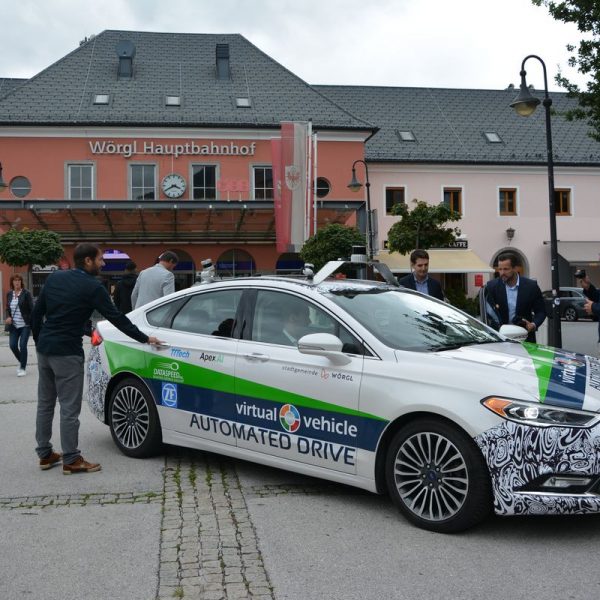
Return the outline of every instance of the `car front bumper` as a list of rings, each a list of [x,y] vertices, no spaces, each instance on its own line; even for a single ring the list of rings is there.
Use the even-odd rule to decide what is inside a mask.
[[[534,427],[506,421],[474,438],[485,458],[490,472],[494,497],[494,511],[500,515],[547,514],[579,514],[600,512],[600,423],[592,428]]]

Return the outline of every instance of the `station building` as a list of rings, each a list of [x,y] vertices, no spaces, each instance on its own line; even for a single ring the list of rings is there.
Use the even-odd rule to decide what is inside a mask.
[[[0,228],[45,228],[60,234],[66,253],[57,268],[71,267],[74,244],[88,240],[104,247],[106,264],[103,276],[108,286],[121,276],[126,260],[133,259],[140,269],[152,265],[161,252],[172,249],[181,257],[176,273],[177,287],[190,286],[203,258],[212,258],[221,276],[294,272],[300,265],[298,254],[303,239],[329,222],[365,227],[365,188],[357,195],[347,189],[356,160],[368,163],[375,235],[374,254],[400,274],[409,271],[408,258],[387,252],[387,231],[398,218],[391,215],[393,204],[418,199],[434,204],[445,202],[463,215],[458,225],[463,233],[455,248],[431,249],[431,271],[447,286],[460,286],[471,296],[493,273],[498,254],[509,248],[519,256],[524,274],[537,278],[542,288],[550,287],[550,263],[546,142],[543,111],[525,120],[507,107],[517,93],[513,86],[500,90],[479,90],[309,85],[239,35],[192,34],[103,31],[31,79],[0,79],[0,159],[7,188],[0,192]],[[590,137],[585,122],[568,122],[560,113],[574,104],[565,94],[551,93],[557,113],[552,116],[561,285],[572,285],[575,267],[584,266],[600,282],[600,212],[599,208],[600,144]],[[29,281],[35,295],[52,265],[33,265]],[[1,264],[3,290],[13,269]],[[357,176],[365,183],[363,165],[358,163]]]

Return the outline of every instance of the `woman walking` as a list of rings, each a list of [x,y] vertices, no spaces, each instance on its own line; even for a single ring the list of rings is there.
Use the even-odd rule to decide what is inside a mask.
[[[9,345],[19,364],[17,375],[19,377],[25,376],[28,356],[27,349],[27,345],[30,334],[30,329],[31,315],[33,307],[33,301],[31,293],[24,288],[24,284],[23,277],[19,274],[13,274],[10,278],[10,284],[11,290],[7,294],[6,310],[7,316],[5,322],[9,329]]]

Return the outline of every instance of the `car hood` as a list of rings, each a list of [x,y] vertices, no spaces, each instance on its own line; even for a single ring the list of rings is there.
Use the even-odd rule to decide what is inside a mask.
[[[600,412],[600,360],[589,356],[530,343],[505,342],[467,346],[455,350],[443,351],[435,354],[445,359],[462,363],[462,367],[457,372],[464,372],[466,377],[470,373],[477,373],[478,378],[489,383],[495,380],[503,382],[502,388],[506,391],[505,383],[509,381],[514,390],[514,398],[524,398],[525,394],[531,400],[537,400],[543,404],[596,412]],[[474,364],[483,365],[475,370],[468,366]]]

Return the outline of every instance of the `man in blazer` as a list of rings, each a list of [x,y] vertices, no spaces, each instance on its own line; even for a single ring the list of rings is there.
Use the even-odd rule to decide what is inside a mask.
[[[519,275],[516,269],[517,263],[516,256],[510,253],[501,253],[498,258],[498,278],[487,283],[486,290],[489,302],[500,319],[500,324],[516,324],[526,328],[528,332],[527,342],[536,342],[535,332],[545,320],[547,315],[542,293],[537,283],[533,280]]]
[[[428,276],[429,262],[429,255],[427,251],[421,249],[417,249],[412,252],[410,256],[410,260],[412,272],[399,280],[399,284],[404,287],[409,288],[427,294],[440,300],[444,300],[444,296],[441,285],[437,280],[433,279]]]
[[[155,265],[141,271],[136,280],[131,296],[131,304],[134,309],[147,303],[167,295],[175,291],[175,279],[173,271],[178,262],[178,257],[173,251],[166,251],[159,256],[158,261]]]

